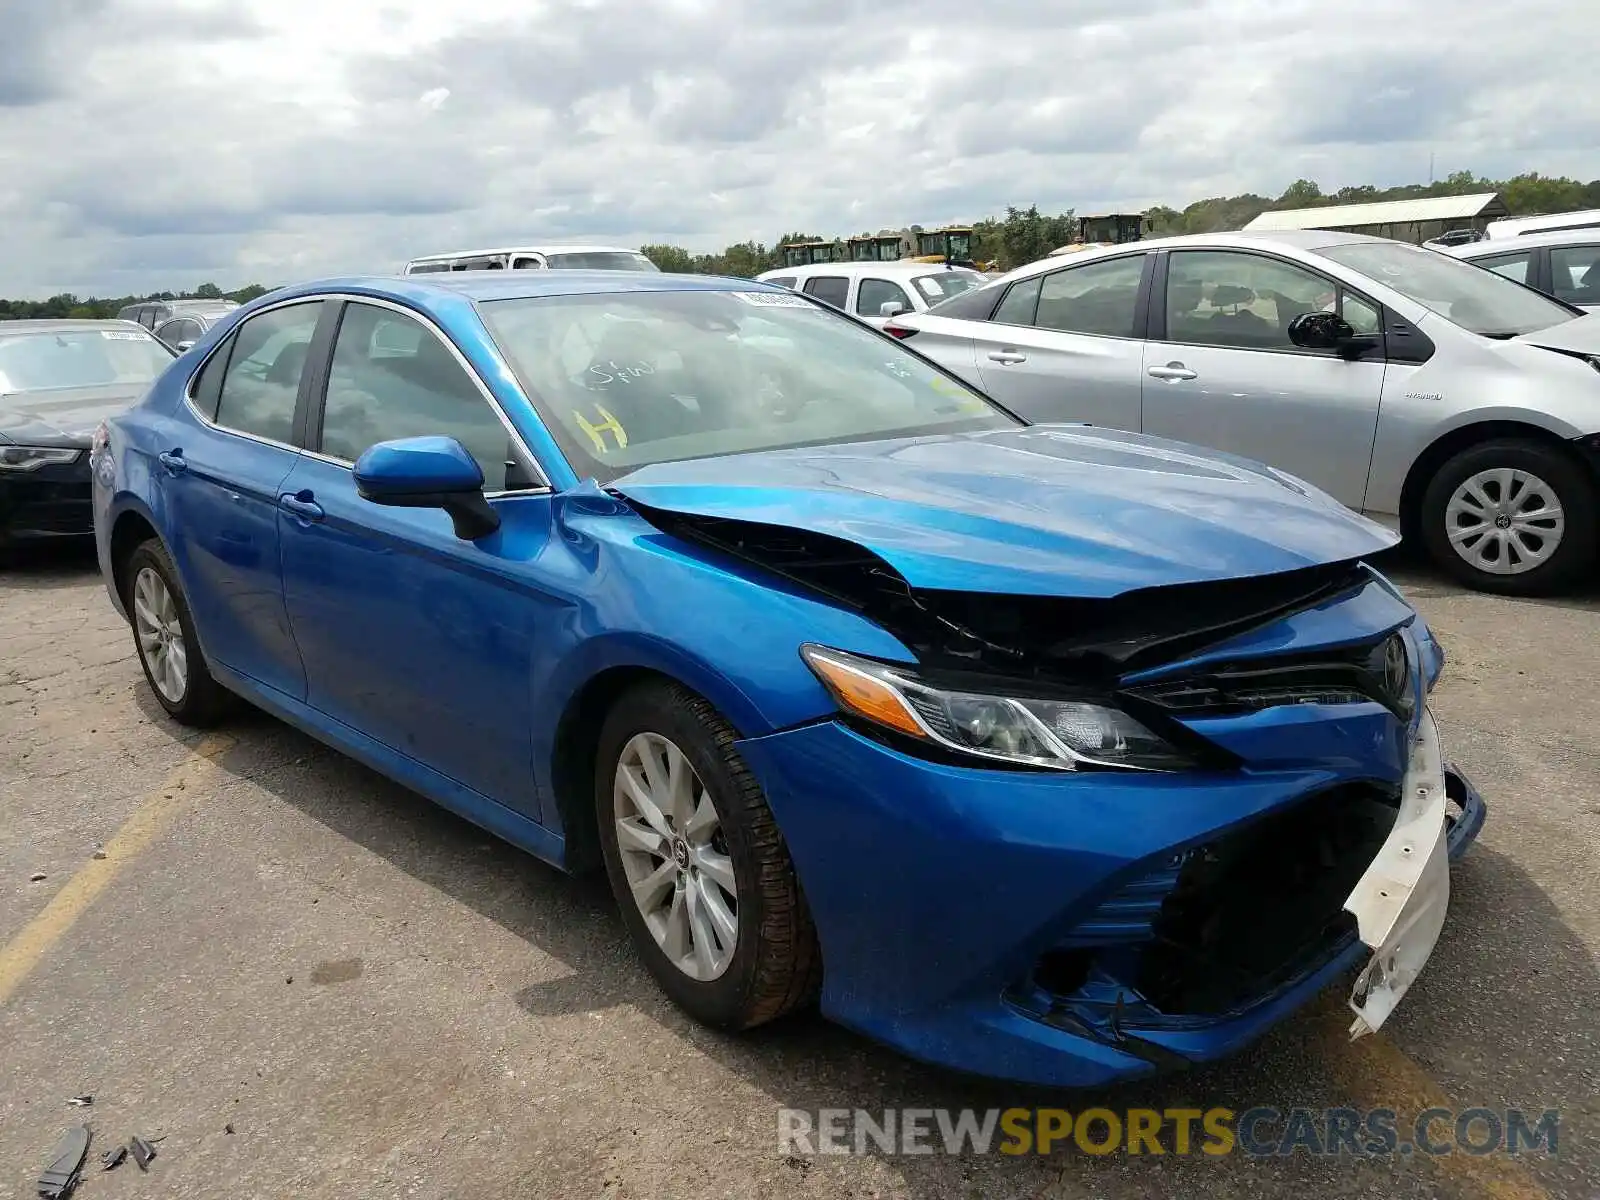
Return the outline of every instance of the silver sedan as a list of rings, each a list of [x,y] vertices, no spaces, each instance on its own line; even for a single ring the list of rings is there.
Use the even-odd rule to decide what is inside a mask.
[[[1597,550],[1596,488],[1600,475],[1600,317],[1434,251],[1384,239],[1322,231],[1196,235],[1122,245],[1032,264],[926,312],[897,315],[885,329],[1032,421],[1094,423],[1208,446],[1268,463],[1421,543],[1443,567],[1473,587],[1516,595],[1555,591],[1594,566]]]

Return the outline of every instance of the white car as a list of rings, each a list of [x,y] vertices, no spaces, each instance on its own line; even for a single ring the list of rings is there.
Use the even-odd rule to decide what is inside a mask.
[[[804,293],[847,312],[872,325],[882,327],[887,319],[901,314],[925,311],[932,306],[985,284],[986,276],[972,269],[906,261],[830,263],[771,270],[756,276],[759,281],[777,284]]]
[[[1199,444],[1268,463],[1421,542],[1440,564],[1473,587],[1519,595],[1554,590],[1591,568],[1597,555],[1597,486],[1600,482],[1600,314],[1593,315],[1433,250],[1375,237],[1309,230],[1195,235],[1133,243],[1035,263],[930,310],[897,316],[884,328],[1032,422],[1086,422]]]
[[[1600,310],[1600,227],[1520,235],[1516,238],[1476,242],[1445,248],[1441,252],[1472,263],[1591,312]]]
[[[612,246],[588,245],[521,245],[429,255],[410,260],[404,267],[403,274],[439,273],[453,271],[510,269],[521,270],[561,269],[616,270],[654,272],[659,270],[645,255],[636,250]]]

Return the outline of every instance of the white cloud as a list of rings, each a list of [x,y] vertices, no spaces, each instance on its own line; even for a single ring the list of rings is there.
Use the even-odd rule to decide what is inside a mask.
[[[462,7],[410,0],[0,0],[0,295],[106,294],[198,284],[280,283],[323,273],[388,270],[429,249],[503,240],[673,241],[701,251],[798,228],[849,234],[862,228],[976,218],[1035,201],[1046,210],[1174,203],[1247,190],[1275,193],[1302,174],[1330,186],[1419,180],[1433,153],[1439,171],[1600,175],[1600,112],[1573,99],[1593,92],[1593,0],[1526,0],[1513,11],[1478,0],[1443,8],[1426,0],[1072,0],[1052,6],[1014,0],[634,0],[478,0]]]

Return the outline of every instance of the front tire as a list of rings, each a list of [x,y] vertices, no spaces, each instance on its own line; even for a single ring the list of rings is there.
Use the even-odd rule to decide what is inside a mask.
[[[821,959],[814,928],[788,851],[760,787],[735,748],[736,733],[704,698],[665,680],[637,686],[618,701],[604,723],[596,763],[595,806],[607,875],[631,937],[645,964],[665,992],[695,1019],[713,1027],[738,1030],[768,1022],[811,1000],[820,986]]]
[[[134,549],[123,569],[121,585],[142,667],[155,698],[175,721],[192,727],[208,727],[218,722],[230,708],[231,694],[213,679],[196,637],[193,619],[174,564],[161,542],[153,537]]]
[[[1597,532],[1594,484],[1580,462],[1561,448],[1519,438],[1484,442],[1459,452],[1438,470],[1425,491],[1421,507],[1422,537],[1434,562],[1458,580],[1477,590],[1517,596],[1543,595],[1561,589],[1591,569],[1596,560]]]

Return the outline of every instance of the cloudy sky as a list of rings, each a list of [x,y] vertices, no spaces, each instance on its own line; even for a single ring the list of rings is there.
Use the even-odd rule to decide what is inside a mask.
[[[1494,177],[1526,170],[1600,177],[1600,104],[1594,103],[1600,12],[1593,0],[1190,0],[544,0],[0,0],[0,295],[101,294],[259,281],[270,285],[333,272],[393,270],[410,255],[500,241],[672,242],[703,251],[796,228],[844,234],[885,225],[969,220],[1035,201],[1048,210],[1173,203],[1248,190],[1274,194],[1301,175],[1324,183],[1402,183],[1464,168]]]

